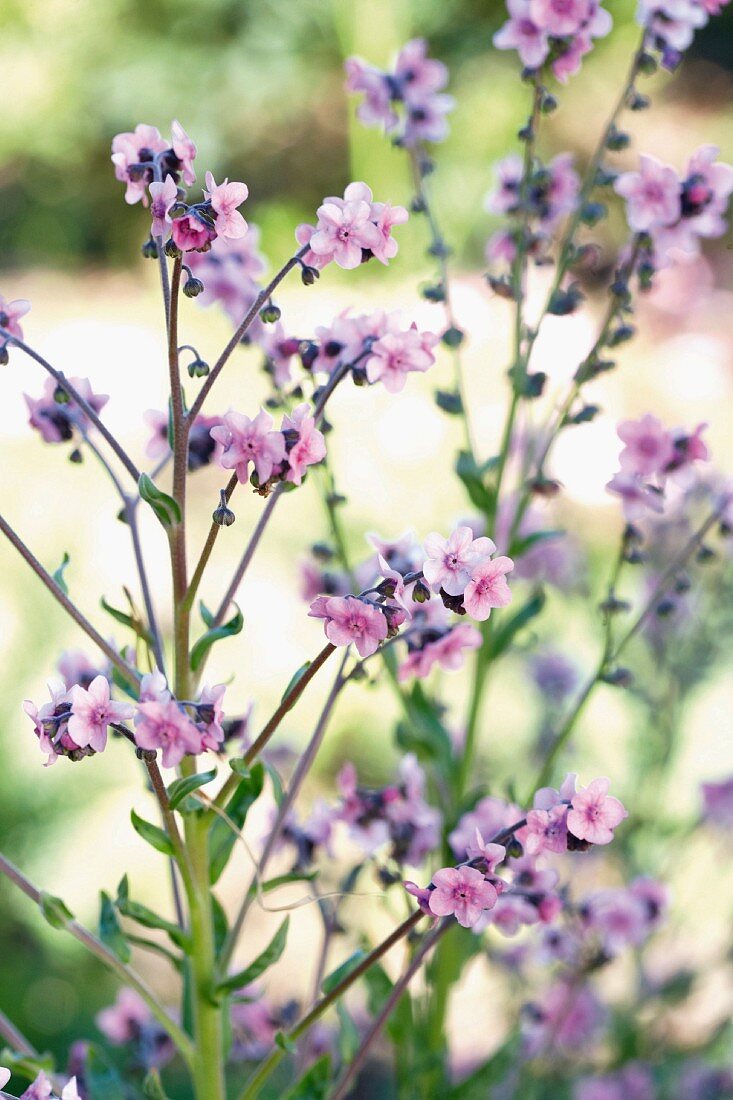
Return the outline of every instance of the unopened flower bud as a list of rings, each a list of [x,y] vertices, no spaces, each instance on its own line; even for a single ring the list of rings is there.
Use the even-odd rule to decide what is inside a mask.
[[[412,594],[412,600],[420,605],[430,600],[431,596],[430,588],[422,578],[419,578],[415,583]]]
[[[208,363],[197,357],[188,364],[188,373],[191,378],[198,377],[204,377],[208,375],[210,370]]]
[[[281,318],[281,312],[280,308],[270,301],[260,310],[259,314],[260,320],[264,323],[275,323]]]
[[[54,391],[54,399],[55,403],[62,405],[68,404],[70,400],[69,394],[61,385],[57,385]]]
[[[201,280],[194,276],[190,276],[183,285],[183,292],[186,297],[191,298],[195,298],[204,291],[204,285]]]
[[[164,245],[164,251],[167,257],[175,259],[181,257],[181,251],[175,243],[172,238],[169,238]]]
[[[313,285],[320,275],[320,273],[316,268],[303,264],[301,268],[301,277],[303,285],[308,286]]]
[[[75,464],[81,464],[83,461],[83,456],[81,451],[79,448],[75,448],[69,455],[69,461]]]
[[[158,259],[158,249],[156,241],[151,237],[142,245],[141,250],[142,256],[147,259]]]
[[[219,526],[231,526],[235,521],[235,515],[228,505],[227,495],[225,490],[220,490],[220,504],[214,512],[212,516],[213,522]]]
[[[0,365],[7,365],[9,361],[9,354],[7,348],[7,344],[3,344],[0,348]]]

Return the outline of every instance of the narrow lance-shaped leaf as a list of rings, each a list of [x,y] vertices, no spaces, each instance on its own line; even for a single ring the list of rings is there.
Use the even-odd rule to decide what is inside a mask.
[[[64,594],[68,596],[68,586],[64,578],[65,571],[70,561],[70,557],[68,553],[64,552],[61,564],[59,566],[52,575],[53,579]]]
[[[267,947],[248,967],[230,976],[218,985],[217,989],[219,993],[233,992],[257,980],[261,975],[281,958],[286,945],[290,919],[286,917]]]
[[[42,891],[39,900],[39,906],[44,917],[49,924],[54,928],[58,930],[66,928],[70,922],[75,918],[61,898],[54,896]]]
[[[99,935],[102,942],[106,944],[123,963],[129,962],[131,955],[131,950],[120,924],[116,908],[110,897],[105,891],[100,891],[100,898]]]
[[[196,790],[210,782],[216,777],[217,769],[215,768],[206,772],[180,778],[172,782],[167,792],[171,809],[176,809],[182,803],[185,798]]]
[[[201,664],[206,653],[213,644],[222,639],[236,635],[242,630],[244,621],[241,611],[237,608],[235,615],[227,622],[217,627],[212,626],[192,647],[190,658],[191,669],[196,672]]]
[[[143,473],[139,477],[138,488],[141,499],[148,503],[163,526],[170,527],[181,522],[181,512],[178,503],[169,495],[157,488],[150,477]]]
[[[165,855],[172,856],[174,853],[174,848],[168,836],[164,830],[159,827],[148,822],[140,817],[133,808],[131,811],[131,821],[134,829],[145,841],[158,851]]]
[[[327,995],[333,991],[338,985],[356,969],[366,956],[367,953],[363,950],[359,949],[350,956],[338,967],[323,979],[321,986],[323,993]]]
[[[229,821],[219,818],[212,825],[209,839],[210,849],[210,880],[212,884],[217,882],[229,859],[239,832],[243,826],[248,812],[251,806],[261,794],[264,782],[264,767],[259,763],[254,765],[248,775],[242,779],[225,808]]]

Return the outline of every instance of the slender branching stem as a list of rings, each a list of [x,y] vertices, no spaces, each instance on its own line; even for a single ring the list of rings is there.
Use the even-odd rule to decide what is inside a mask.
[[[133,688],[137,688],[139,678],[137,672],[126,663],[109,643],[96,629],[62,590],[58,584],[32,553],[1,514],[0,517],[0,531],[15,548],[67,613],[107,657],[125,679]]]
[[[195,598],[207,564],[209,560],[222,525],[213,521],[187,590],[184,601],[184,606],[189,612],[192,608]],[[224,491],[224,496],[228,504],[238,483],[236,473],[231,476]]]

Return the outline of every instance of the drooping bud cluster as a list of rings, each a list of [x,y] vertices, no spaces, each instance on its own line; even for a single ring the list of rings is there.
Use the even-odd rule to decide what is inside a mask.
[[[454,99],[443,92],[448,80],[448,70],[442,62],[427,57],[427,43],[422,39],[412,39],[402,48],[389,72],[381,71],[357,57],[350,57],[345,63],[347,90],[364,96],[357,109],[357,116],[364,125],[383,128],[386,133],[393,136],[395,143],[410,147],[422,142],[438,142],[444,140],[448,132],[446,115],[454,106]]]

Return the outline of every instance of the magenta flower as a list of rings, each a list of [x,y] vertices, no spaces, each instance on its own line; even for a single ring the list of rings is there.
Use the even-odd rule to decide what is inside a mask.
[[[355,645],[360,656],[364,658],[373,654],[388,634],[388,623],[385,614],[377,608],[352,595],[344,597],[320,597],[311,604],[310,617],[323,618],[326,637],[336,646]]]
[[[425,372],[435,361],[435,357],[430,348],[438,343],[438,337],[431,333],[420,333],[414,325],[405,332],[387,332],[373,344],[370,352],[364,364],[369,382],[381,381],[390,393],[400,392],[404,387],[407,375],[411,372]]]
[[[193,167],[193,162],[197,154],[196,146],[178,121],[174,119],[171,126],[172,138],[172,149],[180,164],[180,171],[184,182],[188,187],[195,183],[196,177]]]
[[[435,888],[431,893],[428,904],[431,912],[440,917],[455,915],[458,923],[465,927],[474,927],[484,911],[492,909],[496,904],[498,896],[496,889],[478,870],[465,866],[460,868],[450,867],[441,869],[433,875],[432,882]]]
[[[318,219],[315,231],[309,241],[311,251],[325,262],[335,261],[343,269],[352,269],[361,265],[364,250],[379,249],[384,246],[383,236],[372,219],[372,208],[369,202],[361,200],[343,202],[340,206],[332,201],[327,201],[317,209]]]
[[[425,579],[437,593],[441,588],[451,596],[461,595],[471,581],[474,570],[483,562],[487,561],[496,548],[492,540],[486,537],[474,538],[471,528],[459,525],[446,540],[437,533],[430,533],[423,542],[427,557],[423,569]]]
[[[210,203],[216,215],[216,232],[218,236],[234,240],[244,237],[248,228],[247,223],[237,208],[247,199],[249,192],[247,185],[240,182],[230,182],[226,178],[222,184],[217,185],[211,172],[206,172],[206,189],[204,193]]]
[[[177,200],[178,194],[177,186],[172,176],[167,174],[164,182],[155,181],[150,183],[148,188],[152,199],[151,206],[152,224],[151,233],[153,237],[160,237],[167,233],[167,228],[172,222],[170,215],[171,208]]]
[[[619,176],[614,185],[616,192],[627,200],[627,218],[630,228],[636,232],[644,232],[652,229],[671,225],[679,219],[681,211],[681,185],[677,172],[654,157],[642,154],[639,159],[640,167],[638,172],[627,172]]]
[[[215,230],[192,212],[175,219],[172,224],[172,237],[175,244],[182,252],[188,252],[207,249],[216,236]]]
[[[90,423],[85,413],[71,400],[61,402],[57,401],[58,387],[54,378],[47,378],[44,385],[42,398],[36,399],[23,394],[29,413],[29,424],[38,431],[45,442],[52,443],[66,442],[72,439],[76,429],[86,432],[90,427]],[[88,379],[70,378],[69,381],[94,410],[99,413],[109,399],[107,395],[93,393]]]
[[[529,10],[533,21],[553,38],[560,38],[577,33],[589,19],[591,12],[591,0],[530,0]]]
[[[326,454],[325,436],[316,428],[311,408],[306,402],[295,408],[292,413],[283,418],[282,431],[288,452],[287,457],[290,468],[286,476],[286,480],[300,486],[307,467],[322,461]],[[291,434],[295,437],[292,443],[290,439]]]
[[[262,410],[253,420],[242,414],[230,410],[222,419],[222,423],[211,429],[211,437],[222,445],[224,449],[219,462],[226,469],[235,470],[239,481],[244,483],[248,480],[250,465],[253,466],[260,484],[267,483],[276,465],[286,460],[286,445],[282,432],[272,430],[273,419],[266,411]]]
[[[150,701],[139,703],[135,717],[135,741],[140,748],[152,750],[162,749],[162,763],[164,767],[176,767],[186,755],[195,755],[202,751],[202,735],[188,716],[180,709],[175,700],[171,699],[162,702]]]
[[[504,576],[514,568],[513,560],[503,555],[491,560],[482,562],[473,569],[471,579],[464,592],[464,605],[468,614],[477,621],[483,621],[489,618],[492,609],[507,606],[511,600],[511,592]]]
[[[582,788],[573,796],[567,818],[567,828],[572,835],[593,844],[609,844],[613,838],[613,830],[628,814],[621,802],[616,798],[608,794],[610,784],[607,778],[596,778],[586,788]]]
[[[104,751],[107,739],[107,729],[110,724],[123,722],[132,717],[133,708],[130,704],[111,701],[110,685],[107,679],[100,675],[91,682],[87,690],[76,684],[71,690],[71,716],[68,723],[68,730],[75,743],[82,748],[88,746],[98,752]]]
[[[527,825],[516,834],[527,855],[536,856],[544,852],[563,852],[567,850],[567,805],[559,804],[547,810],[533,809],[527,813]]]
[[[647,413],[637,421],[628,420],[620,422],[617,428],[617,434],[625,445],[619,459],[621,469],[623,473],[646,477],[663,472],[674,457],[675,450],[672,436],[655,416]]]
[[[126,183],[125,201],[131,205],[140,201],[147,205],[147,184],[152,177],[150,173],[156,155],[163,153],[169,148],[168,144],[161,136],[157,128],[144,124],[139,124],[133,132],[127,132],[116,135],[112,143],[112,154],[111,159],[115,167],[116,179]],[[147,171],[138,169],[137,166],[148,166]]]

